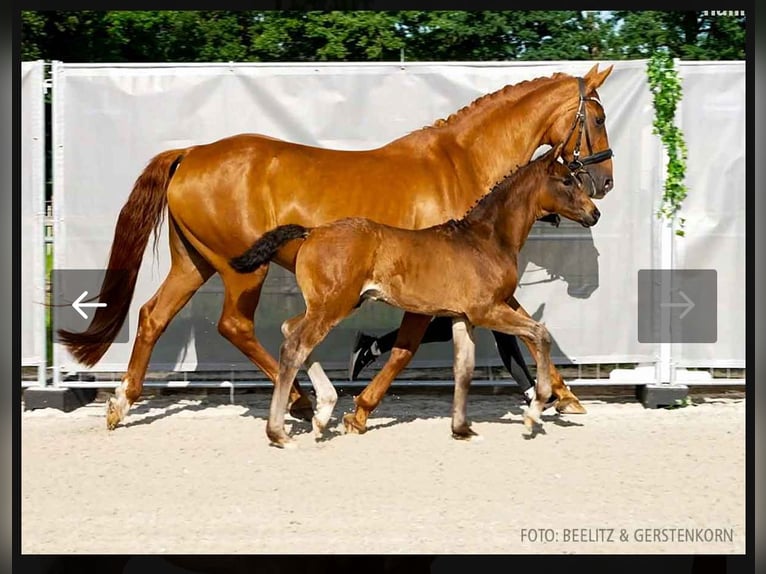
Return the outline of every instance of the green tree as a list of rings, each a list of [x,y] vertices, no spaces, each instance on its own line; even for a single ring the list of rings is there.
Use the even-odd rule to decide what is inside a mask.
[[[745,18],[706,16],[701,12],[617,11],[605,16],[601,13],[582,11],[334,11],[327,12],[273,11],[63,11],[36,12],[22,12],[22,58],[85,62],[355,61],[398,61],[403,51],[407,61],[560,60],[647,58],[662,47],[673,57],[689,59],[742,59],[745,55]]]
[[[249,29],[251,40],[250,52],[253,59],[265,61],[350,61],[397,60],[404,42],[397,32],[395,12],[345,12],[339,11],[315,12],[264,12],[255,14]]]
[[[611,53],[617,58],[647,58],[662,48],[666,48],[672,58],[706,60],[745,59],[745,17],[737,17],[705,15],[701,12],[683,12],[643,11],[637,12],[617,11],[612,14],[610,20],[616,32],[612,39]]]

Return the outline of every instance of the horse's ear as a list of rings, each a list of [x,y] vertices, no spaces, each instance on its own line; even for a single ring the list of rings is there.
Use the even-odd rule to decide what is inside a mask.
[[[586,93],[589,93],[600,87],[613,70],[613,64],[599,73],[598,68],[598,63],[591,68],[591,70],[584,76],[586,87]]]

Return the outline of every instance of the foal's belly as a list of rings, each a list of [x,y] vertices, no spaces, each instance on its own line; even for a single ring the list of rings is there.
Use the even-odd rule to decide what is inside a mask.
[[[361,297],[382,301],[407,311],[436,316],[461,316],[480,294],[483,287],[475,258],[468,257],[442,236],[421,231],[411,232],[390,231],[382,234],[373,272],[362,288]]]

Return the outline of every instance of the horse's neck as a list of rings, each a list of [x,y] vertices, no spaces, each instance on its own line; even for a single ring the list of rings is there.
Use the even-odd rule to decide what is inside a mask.
[[[546,84],[528,92],[512,101],[512,92],[506,97],[501,90],[495,98],[455,119],[452,131],[457,142],[465,152],[476,178],[486,190],[508,173],[527,163],[540,145],[553,143],[548,141],[550,128],[565,106],[570,90],[564,80]]]

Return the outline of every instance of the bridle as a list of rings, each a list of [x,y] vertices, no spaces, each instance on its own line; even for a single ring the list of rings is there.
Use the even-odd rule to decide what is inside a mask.
[[[586,108],[585,101],[591,101],[596,103],[603,109],[601,102],[598,99],[586,96],[584,79],[578,76],[579,98],[578,110],[571,128],[562,145],[566,146],[577,128],[577,137],[573,153],[573,159],[567,165],[572,175],[579,180],[581,174],[585,174],[593,180],[592,175],[584,168],[588,165],[596,164],[612,158],[614,154],[611,148],[594,153],[586,124]],[[580,149],[582,140],[583,132],[590,155],[580,158]],[[596,189],[595,185],[591,188]]]

